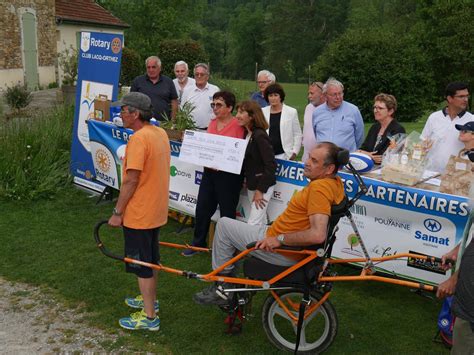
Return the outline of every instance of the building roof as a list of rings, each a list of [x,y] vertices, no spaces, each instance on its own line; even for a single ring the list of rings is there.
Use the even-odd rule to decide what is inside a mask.
[[[55,13],[57,22],[80,23],[94,24],[109,27],[127,28],[130,27],[129,25],[118,18],[102,7],[93,0],[55,0]]]

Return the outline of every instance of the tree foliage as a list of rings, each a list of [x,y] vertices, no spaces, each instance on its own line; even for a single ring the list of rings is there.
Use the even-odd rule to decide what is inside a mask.
[[[121,70],[120,83],[126,86],[130,86],[134,78],[144,72],[144,64],[140,58],[138,52],[128,47],[124,47],[122,53],[121,66]]]
[[[329,77],[335,77],[345,85],[345,99],[357,105],[360,109],[365,119],[372,119],[372,111],[373,99],[376,94],[383,92],[393,94],[399,103],[396,115],[401,121],[412,121],[418,118],[429,106],[433,98],[433,72],[427,55],[416,45],[410,35],[402,36],[384,29],[377,32],[361,30],[350,30],[331,44],[316,63],[314,74],[316,78],[325,80]]]
[[[198,42],[190,40],[163,40],[158,47],[158,54],[162,62],[162,73],[172,77],[174,76],[174,65],[177,61],[184,60],[190,68],[193,68],[196,63],[203,62],[208,62],[208,57],[202,46]]]

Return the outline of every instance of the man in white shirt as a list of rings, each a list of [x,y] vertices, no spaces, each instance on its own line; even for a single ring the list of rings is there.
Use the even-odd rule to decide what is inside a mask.
[[[208,66],[204,63],[197,63],[194,68],[194,72],[195,84],[190,86],[186,87],[181,98],[181,107],[188,102],[194,106],[194,108],[191,114],[198,129],[206,130],[210,121],[213,116],[213,111],[210,105],[214,94],[220,90],[217,86],[208,83],[209,75],[210,75]]]
[[[176,90],[178,94],[178,100],[180,103],[183,92],[186,87],[191,86],[195,83],[195,79],[189,77],[189,71],[188,64],[183,61],[177,61],[174,66],[175,79],[172,80],[175,86]]]
[[[434,171],[443,172],[451,155],[457,155],[459,151],[463,148],[463,144],[458,139],[459,133],[455,126],[456,124],[462,125],[470,121],[474,120],[474,116],[470,113],[466,111],[468,105],[469,95],[467,84],[459,82],[452,82],[447,85],[445,92],[447,106],[441,110],[435,112],[430,115],[425,125],[421,135],[423,139],[427,139],[431,142],[432,146],[428,154],[429,162],[427,168]]]
[[[315,108],[320,105],[326,102],[326,98],[322,91],[324,83],[320,82],[313,82],[308,89],[308,98],[309,102],[305,109],[304,117],[303,134],[303,140],[304,152],[302,158],[303,163],[308,159],[309,153],[316,145],[316,140],[313,129],[312,120],[312,116]]]

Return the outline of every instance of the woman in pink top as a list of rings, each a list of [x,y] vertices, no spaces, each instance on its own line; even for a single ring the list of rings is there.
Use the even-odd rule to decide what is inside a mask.
[[[206,240],[209,230],[211,218],[219,205],[220,216],[235,219],[236,215],[236,210],[242,185],[243,176],[222,171],[205,168],[202,178],[197,199],[194,233],[192,245],[199,247],[206,247],[208,242]],[[244,139],[245,129],[239,125],[237,119],[231,115],[237,101],[233,93],[225,91],[215,92],[211,105],[215,118],[211,120],[207,130],[208,133]],[[191,256],[198,252],[187,249],[181,254],[185,256]]]

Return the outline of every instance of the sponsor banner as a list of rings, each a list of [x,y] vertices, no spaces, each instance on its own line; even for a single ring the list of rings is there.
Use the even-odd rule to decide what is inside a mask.
[[[468,216],[468,198],[403,186],[399,186],[374,179],[362,177],[368,188],[368,192],[351,209],[355,221],[364,242],[371,257],[387,256],[399,253],[415,252],[438,257],[451,250],[461,239]],[[171,155],[169,205],[174,209],[194,216],[199,188],[202,177],[203,167],[179,161],[180,143],[170,141]],[[308,181],[303,175],[304,164],[290,161],[278,160],[277,181],[267,210],[269,220],[273,221],[284,211],[293,195],[307,185]],[[442,273],[437,265],[421,264],[412,261],[389,261],[377,266],[378,270],[389,272],[398,276],[430,283],[438,283],[443,281],[449,276]],[[333,251],[333,256],[338,258],[363,257],[362,250],[347,218],[342,218],[339,224],[339,229]],[[246,189],[242,189],[237,210],[237,218],[246,221],[250,210]],[[340,172],[347,196],[352,197],[358,190],[358,184],[352,174]],[[217,211],[212,220],[217,220],[219,215]]]
[[[460,241],[468,215],[468,202],[467,198],[403,186],[395,185],[374,179],[363,177],[368,189],[368,193],[362,197],[352,208],[352,213],[362,238],[371,257],[388,256],[397,253],[407,253],[411,251],[432,256],[440,257],[454,247]],[[399,276],[431,283],[440,283],[450,276],[442,273],[436,265],[418,265],[412,260],[409,264],[405,261],[387,261],[380,265],[377,269],[395,274]],[[348,220],[344,217],[339,224],[339,229],[333,251],[333,256],[340,258],[357,257],[363,257],[362,250]],[[347,196],[353,196],[359,187],[353,175],[342,172],[340,175],[344,181]]]
[[[71,162],[70,169],[72,176],[81,178],[73,180],[77,183],[89,188],[100,191],[94,187],[112,178],[110,175],[98,174],[93,165],[93,159],[87,122],[95,117],[94,106],[94,101],[97,97],[107,101],[114,101],[117,97],[120,70],[123,36],[119,34],[92,32],[81,32],[81,43],[78,60],[78,73],[75,112],[71,153]],[[108,165],[107,159],[112,157],[113,153],[103,150],[96,159],[101,160],[101,165],[105,170]],[[95,180],[95,184],[82,184],[84,180],[90,181]],[[118,186],[117,175],[113,184]],[[114,165],[110,161],[110,166]]]

